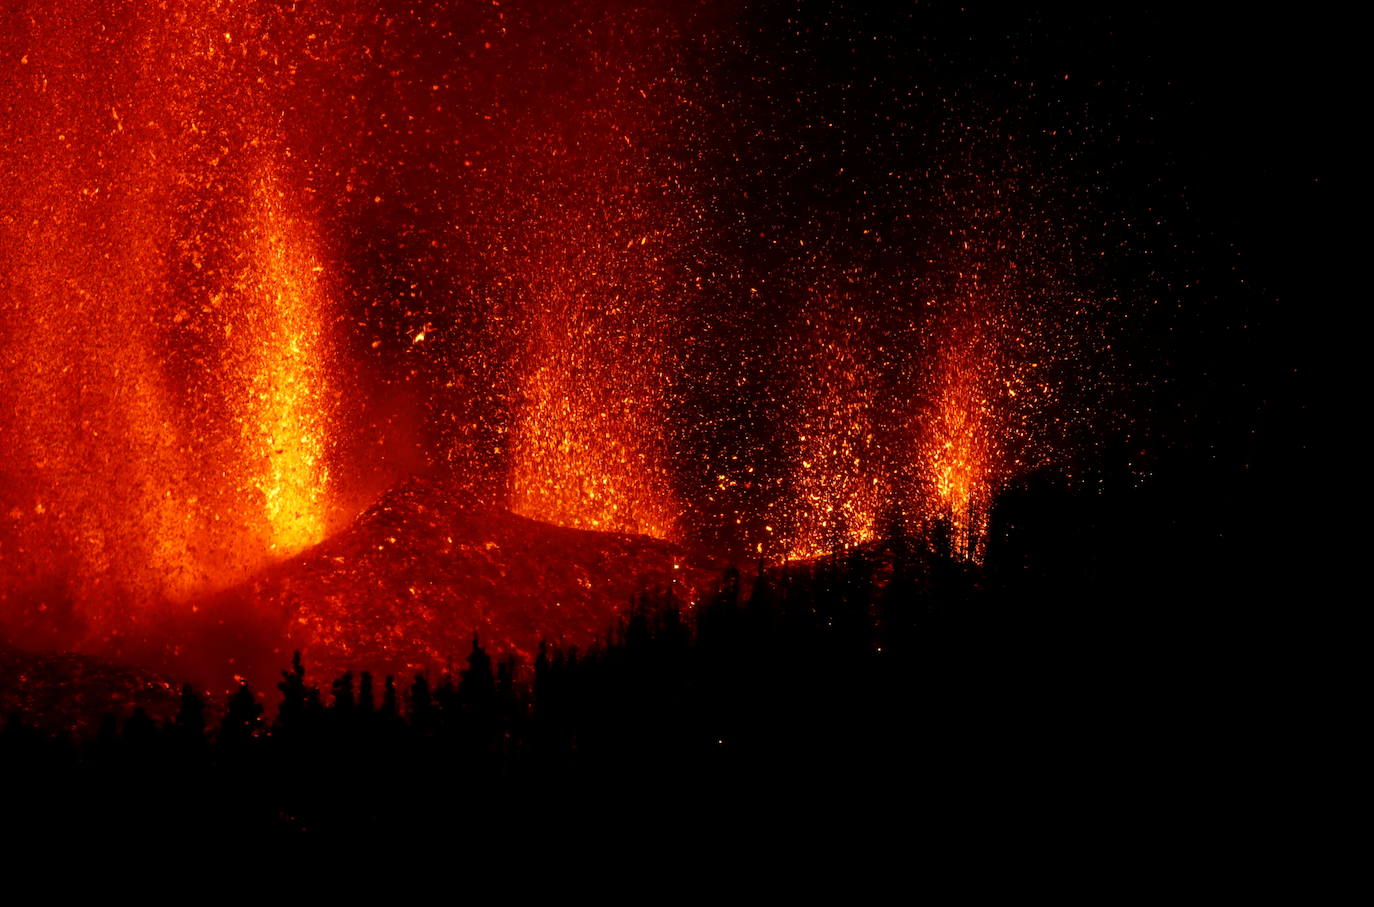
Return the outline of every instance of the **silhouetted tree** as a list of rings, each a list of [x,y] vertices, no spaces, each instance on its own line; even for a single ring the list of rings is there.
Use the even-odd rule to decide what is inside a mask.
[[[136,706],[124,723],[124,738],[132,748],[143,751],[151,750],[157,731],[157,725],[142,706]]]
[[[203,742],[206,726],[204,702],[191,684],[184,684],[181,692],[179,708],[173,720],[173,727],[178,738],[185,743],[194,745]]]
[[[353,674],[350,670],[334,680],[332,686],[332,703],[331,708],[336,716],[342,718],[350,718],[356,707],[353,678]]]
[[[493,700],[495,692],[495,684],[490,657],[481,646],[478,636],[474,635],[472,650],[467,659],[468,667],[461,671],[461,679],[458,690],[459,697],[463,704],[471,706],[488,704]]]
[[[389,674],[385,676],[383,698],[380,715],[384,722],[389,726],[394,726],[400,719],[400,710],[398,696],[394,675]]]
[[[274,727],[274,732],[290,734],[301,729],[310,703],[310,692],[305,683],[305,673],[300,650],[296,649],[293,654],[291,670],[282,672],[283,679],[277,685],[282,697]]]
[[[433,730],[436,716],[434,703],[427,677],[422,673],[416,673],[409,694],[410,705],[409,710],[409,717],[412,725],[416,731],[422,734],[428,733]]]
[[[263,709],[246,682],[241,682],[237,690],[229,697],[225,715],[220,727],[219,738],[221,744],[230,747],[242,745],[255,736],[261,728]]]
[[[358,702],[358,708],[364,718],[371,716],[375,709],[375,700],[372,674],[364,670],[360,675]]]

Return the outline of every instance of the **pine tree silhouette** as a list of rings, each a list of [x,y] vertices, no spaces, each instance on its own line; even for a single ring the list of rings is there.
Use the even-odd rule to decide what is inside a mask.
[[[364,670],[360,675],[358,702],[358,709],[364,719],[372,715],[375,710],[375,701],[372,674]]]
[[[395,683],[394,675],[389,674],[385,676],[383,698],[380,716],[387,726],[393,726],[401,719],[398,693]]]
[[[199,744],[203,742],[206,727],[205,704],[190,683],[182,685],[179,709],[174,717],[173,726],[179,739],[188,744]]]
[[[465,706],[486,706],[494,700],[495,684],[490,657],[481,646],[478,636],[474,635],[472,650],[467,659],[468,667],[461,671],[461,678],[458,690],[459,699]]]
[[[353,674],[350,670],[334,680],[332,687],[332,709],[336,717],[342,719],[350,719],[356,707],[353,678]]]
[[[436,717],[434,703],[427,677],[422,673],[416,673],[409,692],[409,715],[410,723],[418,734],[427,734],[433,731]]]
[[[219,737],[221,744],[227,747],[243,746],[261,730],[263,708],[254,695],[246,682],[241,682],[237,690],[229,697],[225,715],[220,728]]]
[[[309,690],[305,683],[305,673],[300,650],[296,649],[293,654],[291,669],[282,671],[283,680],[276,685],[281,692],[282,697],[274,727],[274,732],[288,735],[301,731],[305,722],[310,703]]]

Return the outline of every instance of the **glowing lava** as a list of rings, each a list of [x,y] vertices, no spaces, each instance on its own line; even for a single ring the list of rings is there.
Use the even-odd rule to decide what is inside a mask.
[[[324,270],[301,223],[286,212],[284,194],[268,180],[260,182],[254,206],[256,225],[250,232],[254,270],[242,279],[249,298],[243,315],[251,328],[228,340],[246,366],[244,430],[248,456],[262,464],[253,482],[263,496],[273,552],[290,555],[323,539],[326,525],[325,503],[329,472],[326,459],[330,401],[325,357],[327,297],[324,291]]]
[[[47,644],[98,646],[159,602],[183,602],[236,581],[324,537],[330,505],[329,438],[336,409],[329,379],[330,288],[316,228],[274,111],[296,90],[286,63],[263,52],[274,11],[256,4],[229,11],[214,3],[169,14],[154,4],[135,4],[123,13],[81,7],[59,15],[40,6],[7,14],[0,130],[0,322],[0,361],[9,377],[0,424],[12,453],[1,467],[0,584],[4,619],[18,639]]]
[[[494,225],[490,248],[504,284],[514,291],[513,343],[521,354],[512,366],[514,390],[509,438],[509,506],[515,513],[569,527],[679,539],[682,508],[670,470],[669,390],[674,367],[672,352],[684,289],[671,258],[693,238],[693,219],[680,176],[664,147],[681,139],[670,120],[683,88],[673,76],[661,41],[675,37],[662,16],[637,14],[599,25],[559,48],[559,57],[578,60],[565,85],[552,86],[522,121],[502,186],[504,215]]]
[[[784,554],[792,559],[816,557],[873,540],[880,512],[889,499],[889,478],[885,473],[879,450],[879,374],[865,361],[867,336],[863,316],[844,300],[844,304],[821,304],[804,320],[809,337],[803,341],[802,374],[796,378],[801,404],[794,419],[796,428],[791,505],[779,520],[791,524]]]
[[[985,388],[991,377],[981,345],[981,327],[976,323],[965,324],[948,339],[946,350],[941,362],[933,416],[928,425],[921,471],[932,516],[947,522],[951,552],[966,559],[979,559],[986,538],[987,512],[999,478],[994,470],[1002,452],[997,448],[996,403],[989,398]]]
[[[541,626],[589,640],[642,574],[661,579],[684,549],[765,558],[810,557],[877,539],[890,513],[925,528],[946,520],[957,557],[980,558],[990,502],[1006,479],[1082,449],[1075,427],[1091,423],[1105,334],[1081,263],[1093,201],[1073,179],[1056,100],[1011,117],[1001,91],[982,106],[935,57],[917,86],[902,43],[830,47],[830,29],[795,29],[774,4],[523,1],[386,5],[129,1],[125,4],[8,3],[0,14],[0,431],[0,632],[14,644],[102,653],[151,635],[156,616],[204,614],[212,601],[265,623],[270,649],[314,639],[340,665],[355,652],[406,665],[441,658],[455,627],[484,628],[527,651]],[[555,582],[520,580],[566,557],[596,566]],[[436,482],[401,491],[391,511],[368,506],[412,471]],[[490,607],[435,584],[479,577]],[[579,588],[575,619],[545,599]],[[653,569],[617,571],[606,552],[627,554]]]

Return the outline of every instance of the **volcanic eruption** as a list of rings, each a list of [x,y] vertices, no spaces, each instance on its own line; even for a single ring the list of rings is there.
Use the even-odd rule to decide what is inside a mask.
[[[1098,412],[1113,320],[1087,252],[1096,209],[1072,168],[1080,141],[998,111],[986,99],[901,83],[882,70],[813,87],[788,46],[766,47],[735,4],[546,3],[288,4],[9,3],[0,26],[0,359],[8,379],[0,412],[0,635],[17,646],[115,657],[201,677],[274,669],[298,647],[329,668],[419,669],[443,664],[476,633],[500,650],[530,654],[542,639],[589,645],[640,595],[668,590],[688,604],[721,560],[805,558],[872,541],[893,513],[919,527],[948,523],[959,558],[981,559],[990,503],[1000,484],[1043,463],[1072,461]],[[876,119],[864,92],[903,115]]]

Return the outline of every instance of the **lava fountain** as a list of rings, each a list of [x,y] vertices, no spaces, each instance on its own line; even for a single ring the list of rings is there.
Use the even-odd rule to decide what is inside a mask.
[[[10,12],[4,54],[0,244],[0,360],[10,378],[0,428],[15,447],[0,472],[6,518],[0,529],[0,587],[5,621],[20,641],[95,646],[158,602],[182,602],[232,583],[322,538],[329,518],[328,449],[334,405],[327,379],[329,282],[312,219],[270,110],[293,90],[279,60],[264,62],[260,40],[273,15],[267,7],[184,9],[168,19],[149,4],[118,20],[102,8],[79,5],[61,15],[21,8]]]
[[[944,91],[911,91],[904,49],[876,69],[849,48],[830,62],[865,76],[851,79],[810,66],[810,33],[752,27],[734,3],[421,3],[383,8],[194,0],[169,10],[159,3],[9,3],[0,14],[0,365],[9,379],[0,402],[0,633],[18,645],[107,653],[136,638],[156,650],[163,618],[204,636],[226,635],[205,613],[242,612],[246,638],[265,625],[265,659],[290,657],[285,643],[325,647],[340,667],[359,652],[409,669],[479,629],[528,652],[541,631],[592,641],[644,577],[680,589],[692,548],[737,557],[806,558],[878,539],[887,512],[950,526],[955,555],[978,560],[992,496],[1009,477],[1061,457],[1092,416],[1088,373],[1103,349],[1098,308],[1078,288],[1083,240],[1068,207],[1097,216],[1054,167],[1068,165],[1038,123],[1016,123]]]
[[[508,506],[514,513],[567,527],[680,539],[681,502],[671,472],[670,397],[684,277],[674,260],[695,240],[690,191],[671,149],[684,143],[676,113],[687,90],[672,66],[673,50],[683,39],[673,16],[625,12],[558,43],[555,53],[565,82],[551,87],[517,120],[487,248],[501,284],[513,292],[512,345],[517,349],[508,454]]]
[[[793,469],[787,506],[777,521],[785,526],[783,551],[788,558],[811,558],[874,540],[881,511],[889,499],[889,484],[877,437],[881,420],[880,375],[872,363],[871,337],[861,308],[843,296],[815,301],[803,322],[806,336],[800,341],[799,374],[790,378],[797,389],[798,410],[790,420],[795,433],[790,458]]]
[[[1006,401],[994,399],[988,386],[995,386],[998,360],[989,352],[989,328],[975,294],[961,307],[964,315],[950,327],[936,357],[933,410],[925,415],[919,472],[929,516],[944,521],[948,531],[951,553],[966,559],[980,559],[986,537],[988,509],[1000,478],[1004,452],[999,446],[998,405],[1014,402],[1014,389]]]
[[[253,269],[240,281],[249,299],[242,316],[251,329],[230,337],[230,358],[243,362],[245,369],[238,383],[244,400],[243,430],[248,460],[260,464],[252,480],[262,498],[269,534],[269,549],[286,556],[322,540],[325,533],[329,472],[326,458],[331,407],[325,353],[328,303],[323,270],[304,223],[288,214],[286,197],[269,178],[258,183],[253,204],[255,224],[249,233]]]

